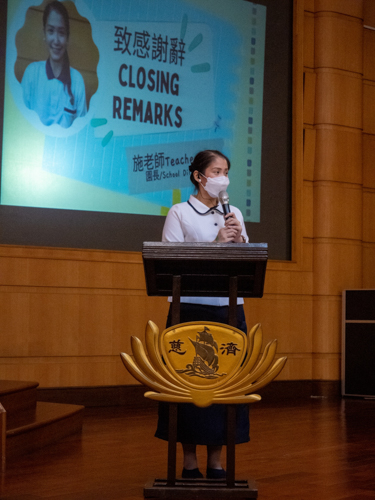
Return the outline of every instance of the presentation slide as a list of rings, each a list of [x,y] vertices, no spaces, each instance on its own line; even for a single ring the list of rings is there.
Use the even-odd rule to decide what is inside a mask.
[[[193,190],[188,167],[196,153],[204,149],[219,149],[231,159],[229,194],[231,203],[241,210],[247,222],[260,222],[262,124],[266,7],[243,0],[82,0],[68,1],[8,0],[1,179],[1,205],[149,215],[165,215],[173,204],[187,199]]]

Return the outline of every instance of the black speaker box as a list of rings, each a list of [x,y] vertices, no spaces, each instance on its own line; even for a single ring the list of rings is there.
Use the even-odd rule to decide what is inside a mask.
[[[343,295],[342,349],[342,396],[348,396],[375,397],[375,290],[344,290]]]

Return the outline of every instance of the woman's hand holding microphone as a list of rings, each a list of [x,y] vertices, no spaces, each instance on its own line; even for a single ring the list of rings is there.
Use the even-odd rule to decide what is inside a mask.
[[[242,227],[240,223],[233,212],[231,212],[225,216],[225,226],[219,230],[216,241],[224,243],[232,242],[236,243],[240,243],[244,242],[244,238],[242,236]]]

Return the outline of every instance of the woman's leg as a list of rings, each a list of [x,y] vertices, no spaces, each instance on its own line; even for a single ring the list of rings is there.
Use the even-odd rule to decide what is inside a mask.
[[[194,444],[184,444],[183,442],[182,446],[183,450],[183,467],[188,470],[192,470],[198,468],[197,458],[196,453],[196,445]]]
[[[226,471],[222,468],[221,463],[221,456],[222,446],[217,446],[207,445],[207,468],[206,475],[207,479],[212,479],[216,480],[225,479],[226,475]]]
[[[196,444],[186,444],[182,443],[183,451],[183,465],[182,478],[193,479],[203,478],[203,474],[199,470],[197,461],[196,450]]]
[[[221,458],[222,446],[217,446],[207,445],[207,468],[214,469],[222,469],[221,462]]]

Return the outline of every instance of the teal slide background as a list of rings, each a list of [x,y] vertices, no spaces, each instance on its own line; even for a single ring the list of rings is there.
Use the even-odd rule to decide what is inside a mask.
[[[87,116],[76,121],[70,129],[43,126],[35,113],[30,113],[23,104],[21,87],[14,75],[14,63],[17,57],[15,39],[17,32],[24,24],[26,11],[35,1],[10,0],[8,10],[8,22],[1,197],[1,204],[9,205],[157,215],[165,214],[173,203],[187,199],[191,191],[189,177],[186,173],[190,158],[201,149],[221,149],[231,160],[229,195],[231,203],[241,209],[246,221],[260,222],[260,214],[262,112],[266,7],[239,0],[207,0],[191,1],[147,0],[112,1],[98,0],[78,0],[74,2],[79,13],[89,20],[100,57],[98,68],[99,88],[94,96]],[[137,56],[115,53],[115,29],[118,25],[126,27],[129,33],[144,30],[163,36],[175,37],[184,43],[184,59],[181,64],[145,61]],[[113,95],[154,103],[155,101],[181,108],[182,124],[180,128],[151,123],[113,119]],[[131,89],[119,85],[118,72],[123,63],[136,69],[142,67],[178,73],[180,86],[178,96],[153,94],[144,89]]]

